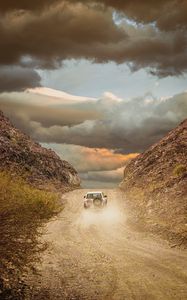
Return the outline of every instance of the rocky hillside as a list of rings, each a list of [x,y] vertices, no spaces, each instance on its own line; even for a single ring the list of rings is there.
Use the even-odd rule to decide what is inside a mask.
[[[120,186],[121,188],[125,190],[128,196],[130,206],[135,213],[135,217],[153,231],[159,232],[172,242],[177,241],[179,243],[187,245],[187,119],[176,128],[160,141],[131,161],[126,167],[124,171],[124,179]]]
[[[12,125],[9,120],[5,117],[0,110],[0,170],[10,171],[11,175],[17,174],[22,176],[32,185],[42,189],[52,190],[65,191],[71,189],[80,185],[80,180],[76,171],[69,163],[59,158],[54,151],[43,148],[41,145],[35,142],[28,136],[23,133]]]

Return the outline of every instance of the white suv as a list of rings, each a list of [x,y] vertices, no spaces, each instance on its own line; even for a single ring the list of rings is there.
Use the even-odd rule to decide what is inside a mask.
[[[95,192],[88,192],[84,197],[84,207],[85,209],[93,207],[97,208],[101,208],[106,206],[107,204],[107,197],[104,193],[100,191],[95,191],[97,192],[93,191]]]

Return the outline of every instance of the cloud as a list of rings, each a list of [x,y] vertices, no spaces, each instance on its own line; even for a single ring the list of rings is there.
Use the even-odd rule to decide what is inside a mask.
[[[96,171],[94,172],[90,171],[86,173],[80,174],[80,176],[83,181],[100,182],[112,183],[116,185],[120,183],[122,180],[123,179],[124,167],[118,169],[109,171]]]
[[[43,107],[36,105],[29,105],[17,103],[4,96],[0,98],[0,107],[13,121],[17,126],[31,135],[34,139],[44,143],[60,143],[72,144],[92,148],[100,148],[115,149],[116,153],[131,153],[142,152],[155,142],[162,138],[167,132],[173,128],[187,116],[187,91],[172,97],[158,99],[150,95],[129,100],[121,99],[110,93],[106,93],[98,100],[74,104],[64,105],[57,108],[49,106]]]
[[[53,148],[58,155],[63,159],[67,160],[75,166],[78,172],[82,173],[93,172],[108,171],[115,170],[122,167],[131,159],[138,155],[135,153],[128,154],[128,155],[116,153],[112,150],[104,148],[91,148],[74,145],[64,144],[42,144],[48,148]]]
[[[41,96],[45,96],[45,105],[48,104],[54,105],[70,104],[74,104],[79,103],[92,101],[96,100],[95,98],[79,96],[69,94],[65,92],[49,88],[43,87],[38,87],[40,88],[27,89],[27,92],[31,94]],[[46,104],[46,102],[48,98],[48,102]]]
[[[100,112],[94,111],[88,108],[84,110],[76,106],[77,102],[73,101],[76,105],[73,106],[70,100],[72,95],[68,95],[67,101],[65,103],[65,99],[60,99],[55,97],[51,97],[47,96],[28,93],[5,93],[0,95],[0,108],[5,114],[11,118],[12,122],[16,124],[20,128],[32,135],[35,131],[44,129],[47,131],[54,127],[58,127],[63,128],[63,126],[68,126],[70,127],[74,125],[81,124],[87,120],[92,120],[97,119],[102,117]],[[74,95],[72,98],[74,99]]]
[[[40,1],[35,2],[28,4],[26,0],[13,5],[11,0],[6,4],[4,0],[0,6],[4,12],[1,16],[0,27],[0,32],[1,36],[0,43],[1,50],[0,55],[0,64],[20,64],[37,68],[55,68],[60,66],[63,60],[72,58],[77,59],[85,58],[95,62],[104,63],[109,61],[113,61],[120,64],[126,62],[133,71],[143,68],[147,68],[153,74],[162,77],[170,75],[180,75],[187,71],[187,37],[185,11],[186,11],[186,5],[185,1],[160,1],[156,2],[150,1],[133,1],[109,1],[105,0],[97,1],[72,1]],[[116,22],[114,19],[114,13],[111,7],[120,11],[118,17],[120,21]]]
[[[111,7],[120,12],[122,12],[128,17],[133,19],[138,22],[147,23],[156,22],[159,27],[166,30],[171,30],[179,28],[183,28],[187,26],[187,22],[186,15],[187,5],[186,1],[176,0],[162,0],[152,1],[142,0],[141,2],[138,0],[130,1],[132,0],[65,0],[41,0],[39,1],[35,0],[31,1],[23,0],[16,1],[8,0],[2,0],[0,4],[0,13],[6,13],[12,11],[27,11],[36,12],[45,10],[50,8],[58,4],[68,3],[76,5],[76,4],[81,2],[82,4],[87,5],[91,2],[93,9],[96,2],[99,6],[99,4],[103,4],[107,8]]]
[[[13,10],[31,10],[31,11],[35,10],[39,10],[47,8],[51,5],[55,3],[60,2],[59,0],[39,0],[41,1],[35,0],[30,1],[24,0],[15,1],[9,0],[2,0],[0,3],[0,12],[7,12]]]
[[[80,58],[84,57],[90,59],[97,59],[101,61],[107,61],[107,56],[105,59],[105,52],[108,44],[108,50],[118,42],[124,39],[126,36],[125,32],[116,26],[112,18],[112,12],[108,11],[101,11],[81,4],[69,5],[63,1],[59,6],[53,6],[49,9],[36,14],[28,11],[20,13],[12,11],[1,18],[0,27],[1,37],[0,44],[1,48],[0,63],[13,62],[15,63],[20,62],[23,56],[28,56],[34,58],[31,62],[28,60],[24,60],[24,63],[31,63],[37,66],[48,68],[53,68],[60,64],[61,60],[69,58]],[[15,51],[6,51],[10,48]]]
[[[108,187],[115,186],[122,180],[124,167],[131,159],[138,155],[134,153],[128,155],[115,153],[113,150],[103,148],[91,149],[91,148],[72,145],[62,144],[43,144],[44,147],[51,148],[63,159],[69,161],[72,165],[76,166],[76,168],[82,181],[83,187],[89,187],[94,186],[95,182],[100,182],[99,186],[103,187],[103,183],[105,187],[106,183]]]
[[[96,2],[100,4],[104,4],[107,7],[111,6],[113,8],[123,13],[130,18],[138,22],[144,23],[148,23],[155,22],[158,27],[164,30],[170,30],[187,27],[187,20],[186,16],[187,6],[187,2],[184,0],[183,1],[179,0],[160,0],[154,1],[140,0],[142,1],[136,0],[120,0],[82,0],[81,3]],[[77,2],[77,0],[68,0],[71,2]]]
[[[35,70],[28,68],[23,68],[19,66],[3,66],[1,67],[0,68],[0,92],[4,92],[19,91],[29,88],[40,86],[41,77],[40,76]]]

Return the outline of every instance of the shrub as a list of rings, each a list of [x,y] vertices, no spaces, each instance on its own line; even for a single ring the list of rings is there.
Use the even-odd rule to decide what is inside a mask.
[[[46,247],[40,243],[38,238],[41,233],[41,226],[50,218],[60,211],[60,207],[57,194],[39,190],[30,186],[21,178],[12,178],[11,175],[4,172],[0,172],[0,231],[1,235],[0,242],[0,291],[5,291],[0,295],[6,300],[7,291],[11,291],[15,285],[19,282],[19,278],[28,267],[30,267],[37,257],[37,254]],[[13,298],[17,299],[15,294]],[[22,297],[18,296],[18,300]]]
[[[187,170],[186,166],[182,164],[177,164],[179,165],[176,165],[173,171],[174,176],[180,177],[184,175],[187,171]]]

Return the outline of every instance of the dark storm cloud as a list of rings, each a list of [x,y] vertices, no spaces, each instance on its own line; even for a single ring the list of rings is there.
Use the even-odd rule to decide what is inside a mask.
[[[55,68],[59,66],[63,60],[73,58],[77,59],[84,58],[101,63],[112,61],[119,63],[127,62],[133,71],[142,68],[147,67],[151,73],[158,76],[179,75],[187,71],[187,38],[185,18],[186,6],[186,1],[118,1],[109,1],[105,0],[97,1],[70,1],[56,1],[51,5],[52,1],[35,1],[33,2],[21,1],[15,5],[13,1],[6,2],[2,1],[1,8],[5,10],[1,17],[0,24],[0,45],[1,49],[0,56],[0,64],[5,64],[20,63],[28,66],[44,68]],[[120,24],[114,23],[114,16],[111,7],[119,10],[119,12],[145,25],[134,25],[123,19],[124,15],[118,16],[121,19]],[[155,24],[148,24],[151,22]]]
[[[187,6],[187,2],[184,0],[156,0],[158,1],[150,0],[99,0],[40,0],[41,1],[35,0],[31,1],[25,0],[13,1],[15,0],[2,0],[0,4],[0,12],[4,12],[3,13],[16,10],[23,10],[34,11],[47,9],[53,5],[53,6],[59,3],[69,2],[75,4],[82,2],[84,5],[88,5],[88,3],[92,3],[103,4],[106,8],[111,7],[121,12],[125,13],[128,17],[133,19],[139,22],[145,23],[156,22],[159,27],[165,30],[170,30],[175,29],[181,27],[183,28],[187,26],[187,20],[186,16]]]
[[[171,30],[181,28],[187,28],[187,4],[186,0],[156,0],[158,1],[152,0],[112,0],[82,0],[81,2],[85,3],[92,2],[96,2],[100,4],[104,4],[107,8],[110,6],[115,9],[138,22],[144,23],[144,24],[148,23],[155,22],[157,26],[161,29],[166,30]],[[70,0],[68,1],[76,3],[78,0]]]
[[[13,0],[2,0],[0,3],[0,12],[7,12],[13,10],[38,10],[46,8],[55,3],[60,2],[60,0],[34,0],[30,1],[26,0],[21,0],[17,1]]]
[[[83,116],[80,117],[81,104],[62,109],[61,113],[56,110],[50,114],[52,108],[42,108],[39,110],[38,106],[33,106],[33,109],[24,107],[21,110],[15,107],[15,104],[9,102],[9,106],[1,101],[0,108],[7,113],[18,127],[29,134],[34,138],[40,142],[47,143],[62,143],[71,144],[94,148],[101,148],[116,149],[118,153],[136,153],[141,152],[160,139],[186,117],[187,113],[187,92],[165,99],[155,99],[150,95],[145,97],[132,99],[128,101],[117,99],[114,95],[107,93],[100,99],[91,104],[92,113],[89,114],[89,104],[83,103],[83,107],[85,106]]]
[[[56,6],[42,13],[36,14],[28,12],[18,14],[14,12],[7,15],[2,18],[0,24],[0,30],[1,36],[0,45],[1,49],[0,58],[0,63],[15,62],[20,61],[23,56],[29,56],[34,58],[34,62],[36,66],[51,67],[56,67],[61,60],[69,58],[82,58],[97,59],[101,61],[108,60],[107,53],[105,59],[105,51],[111,52],[115,44],[123,40],[126,36],[125,32],[114,24],[111,12],[105,12],[97,10],[81,5],[82,4],[69,6],[67,4]],[[13,49],[13,51],[7,51],[7,49]]]
[[[23,68],[18,66],[3,66],[1,67],[0,68],[0,92],[4,92],[19,91],[23,90],[27,88],[31,88],[33,87],[40,86],[40,82],[41,78],[40,76],[35,70],[27,68]]]

